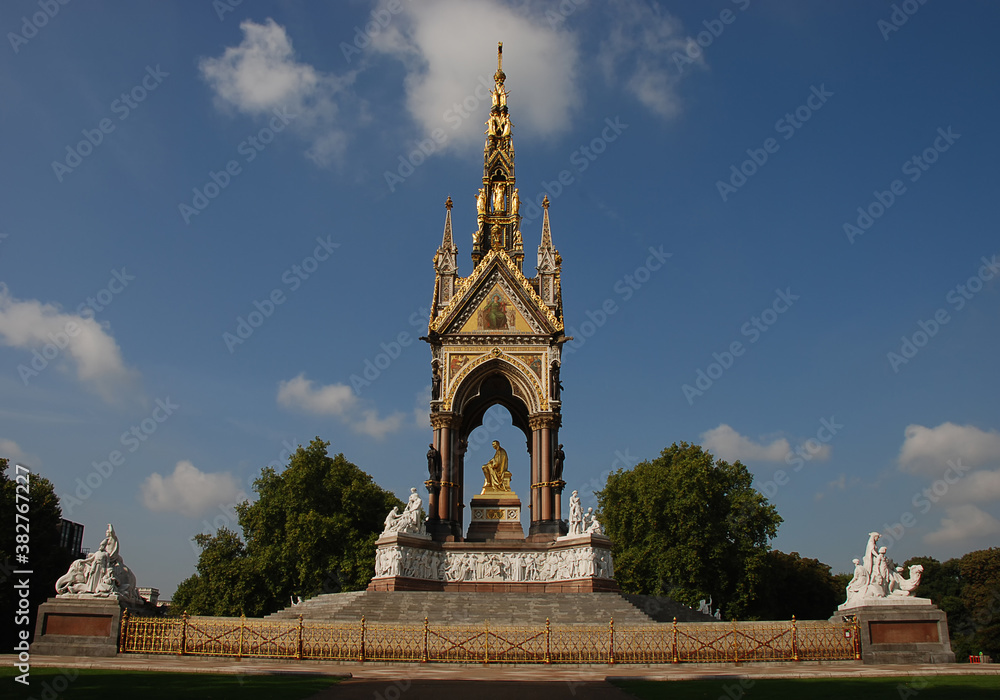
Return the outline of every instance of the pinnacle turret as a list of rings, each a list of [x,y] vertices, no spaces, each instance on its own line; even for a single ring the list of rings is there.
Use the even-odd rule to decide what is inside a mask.
[[[507,102],[509,94],[505,86],[506,76],[502,68],[502,41],[498,46],[498,67],[494,76],[495,86],[491,92],[492,104],[486,124],[484,152],[484,165],[483,184],[476,196],[477,216],[477,230],[473,237],[472,259],[475,266],[490,249],[504,249],[520,268],[523,260],[523,244],[520,231],[520,199],[515,183],[514,150],[512,142],[512,127]]]

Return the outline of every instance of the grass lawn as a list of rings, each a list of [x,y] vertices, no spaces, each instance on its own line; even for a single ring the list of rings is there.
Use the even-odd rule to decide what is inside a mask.
[[[33,668],[30,673],[30,687],[15,682],[16,669],[0,668],[3,687],[0,695],[7,698],[71,698],[75,700],[108,700],[112,698],[135,697],[144,700],[174,700],[178,698],[260,700],[276,698],[291,700],[308,697],[336,683],[337,678],[290,674],[268,675],[245,675],[112,671],[88,669]]]
[[[857,679],[853,680],[818,679],[763,679],[741,686],[737,679],[696,681],[611,681],[619,688],[643,700],[666,698],[673,700],[766,700],[853,700],[917,698],[921,700],[997,700],[1000,696],[1000,676],[937,676],[928,678],[910,677]]]

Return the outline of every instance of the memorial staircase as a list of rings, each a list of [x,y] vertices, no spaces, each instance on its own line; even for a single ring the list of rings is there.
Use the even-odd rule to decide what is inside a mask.
[[[482,624],[486,620],[495,625],[544,625],[547,618],[553,625],[606,624],[613,618],[616,625],[646,625],[672,621],[675,615],[679,621],[715,621],[709,617],[666,598],[650,596],[627,596],[617,593],[506,593],[386,591],[360,591],[320,595],[267,616],[271,620],[290,620],[302,615],[305,620],[344,622],[358,622],[363,616],[368,623],[395,624],[421,624],[426,616],[430,623],[440,625]]]

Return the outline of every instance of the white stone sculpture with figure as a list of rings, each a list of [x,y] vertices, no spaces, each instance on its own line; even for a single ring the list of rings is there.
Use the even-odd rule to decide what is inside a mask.
[[[584,534],[584,517],[581,500],[576,489],[572,493],[570,500],[569,526],[568,533],[571,536]]]
[[[902,577],[903,567],[897,567],[888,556],[886,547],[877,545],[881,535],[877,532],[870,532],[863,559],[853,559],[855,567],[853,576],[846,588],[847,597],[845,602],[839,606],[838,610],[868,605],[905,604],[930,604],[929,599],[912,597],[912,592],[919,584],[923,569],[920,564],[909,566],[909,578]]]
[[[384,524],[383,536],[395,533],[426,535],[426,525],[421,513],[422,501],[416,488],[412,488],[407,504],[402,513],[398,513],[398,506],[393,508],[386,517]]]
[[[109,523],[106,533],[97,550],[84,558],[75,560],[65,574],[56,581],[56,589],[57,597],[76,598],[115,598],[141,605],[142,601],[136,589],[136,578],[132,571],[125,565],[120,553],[120,543],[112,525]]]

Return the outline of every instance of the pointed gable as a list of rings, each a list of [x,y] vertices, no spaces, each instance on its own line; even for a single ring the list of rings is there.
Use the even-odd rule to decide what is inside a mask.
[[[450,303],[430,324],[431,330],[442,334],[463,333],[494,335],[513,334],[533,334],[546,335],[563,330],[563,324],[544,303],[505,251],[492,249],[480,263],[470,277],[463,279]]]

